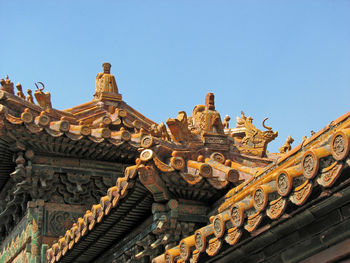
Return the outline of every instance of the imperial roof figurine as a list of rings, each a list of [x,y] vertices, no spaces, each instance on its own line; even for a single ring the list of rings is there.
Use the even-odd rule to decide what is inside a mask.
[[[96,79],[96,91],[94,95],[94,98],[98,100],[106,100],[119,101],[122,99],[121,94],[119,94],[117,85],[115,79],[114,75],[110,74],[111,63],[103,63],[103,72],[97,74]]]

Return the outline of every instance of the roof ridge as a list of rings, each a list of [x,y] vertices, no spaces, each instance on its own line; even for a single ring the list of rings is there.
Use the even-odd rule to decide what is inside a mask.
[[[282,216],[289,202],[301,207],[307,201],[315,185],[325,188],[332,187],[340,175],[343,168],[347,165],[345,159],[349,158],[350,138],[350,112],[348,112],[317,133],[305,144],[288,154],[273,167],[267,168],[250,181],[238,186],[239,190],[231,189],[226,196],[226,199],[220,207],[217,214],[210,218],[210,224],[198,229],[191,235],[181,240],[177,246],[173,248],[166,249],[164,253],[153,259],[152,263],[165,262],[190,262],[197,262],[204,251],[210,256],[215,256],[220,250],[224,242],[232,246],[238,243],[244,231],[251,233],[257,230],[263,218],[267,216],[272,220],[276,220]],[[321,160],[323,161],[328,158],[327,162],[320,165]]]

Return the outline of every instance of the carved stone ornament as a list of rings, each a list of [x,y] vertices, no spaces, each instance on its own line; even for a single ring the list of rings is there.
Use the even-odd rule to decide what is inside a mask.
[[[267,200],[265,199],[267,199],[263,191],[263,189],[257,189],[254,194],[254,204],[257,210],[259,210],[259,211],[263,209],[264,205],[265,204]]]
[[[244,219],[244,211],[239,207],[241,206],[235,205],[231,210],[231,221],[234,226],[239,227],[243,225]]]
[[[14,94],[14,85],[11,81],[7,75],[5,78],[6,79],[2,79],[0,80],[1,86],[1,90],[3,90],[9,93]]]
[[[224,128],[219,112],[215,111],[214,97],[214,93],[207,93],[205,101],[205,105],[196,105],[193,111],[192,115],[194,130],[193,132],[196,134],[204,134],[219,135],[217,134],[224,135]],[[228,123],[229,116],[226,120],[226,127]]]
[[[214,233],[217,238],[221,238],[224,234],[225,230],[225,224],[221,216],[219,214],[218,217],[217,215],[213,221],[213,223]]]
[[[305,203],[307,199],[310,195],[312,191],[312,183],[307,180],[304,184],[297,188],[295,190],[290,197],[290,200],[295,204],[299,206]]]
[[[222,124],[223,124],[223,127],[227,129],[229,128],[229,121],[231,120],[230,116],[226,115]]]
[[[287,196],[290,192],[292,188],[293,182],[292,183],[292,178],[285,173],[281,172],[277,177],[277,187],[278,193],[282,196]]]
[[[193,263],[197,263],[199,259],[200,253],[198,250],[194,250],[192,254],[191,261]]]
[[[279,199],[272,201],[270,203],[266,211],[267,216],[272,219],[276,219],[280,217],[284,212],[287,206],[287,200],[284,198],[280,197]]]
[[[305,154],[305,155],[302,162],[303,173],[306,178],[310,179],[314,177],[317,173],[318,167],[318,162],[317,157],[310,152],[309,154]]]
[[[25,99],[25,96],[22,89],[22,85],[19,83],[15,85],[17,86],[16,87],[18,91],[17,92],[17,96],[23,99]]]
[[[166,141],[170,141],[170,137],[167,131],[165,124],[162,121],[159,125],[153,124],[151,126],[151,130],[150,132],[152,136],[161,138],[161,139]]]
[[[242,230],[236,227],[228,229],[225,239],[226,242],[231,246],[236,244],[239,240],[242,235]]]
[[[32,94],[32,90],[28,89],[27,90],[28,95],[26,99],[26,100],[31,103],[34,104],[34,98]]]
[[[350,149],[350,142],[349,137],[350,139],[350,128],[340,130],[335,133],[332,138],[331,143],[331,149],[332,155],[334,159],[339,161],[345,159],[347,155],[348,156]]]
[[[199,252],[204,252],[206,244],[206,239],[204,235],[199,232],[196,232],[195,235],[195,241],[196,247]]]
[[[265,156],[267,144],[273,140],[278,136],[278,132],[273,132],[271,127],[266,126],[265,121],[269,118],[265,118],[262,124],[266,131],[262,131],[258,129],[253,125],[251,117],[245,117],[242,111],[242,118],[239,118],[238,122],[240,126],[244,125],[245,131],[245,135],[241,142],[240,150],[245,153],[250,154],[256,155],[261,157]]]
[[[212,238],[214,239],[209,240],[208,245],[208,249],[207,247],[206,252],[209,256],[213,256],[217,254],[222,246],[222,242],[221,240],[217,238]]]
[[[40,89],[36,83],[35,84],[37,88],[34,93],[34,95],[37,101],[39,106],[45,109],[50,108],[52,108],[51,101],[51,96],[50,92],[46,92],[44,93],[43,91],[45,87],[43,83],[41,82],[37,82],[43,87],[41,88]]]
[[[334,162],[331,166],[324,169],[323,170],[320,177],[317,180],[317,182],[321,185],[325,187],[331,187],[339,176],[344,165],[344,164],[336,162]]]
[[[343,136],[340,135],[336,136],[333,142],[332,148],[333,146],[334,152],[338,155],[339,155],[343,153],[345,149],[345,144]]]
[[[179,111],[177,118],[173,119],[169,118],[166,122],[171,132],[171,136],[172,140],[176,142],[183,143],[191,140],[191,135],[190,131],[188,127],[187,115],[186,112],[182,111],[180,113]]]
[[[121,99],[121,95],[119,94],[117,85],[115,79],[114,75],[110,74],[111,63],[105,63],[101,66],[103,66],[103,72],[97,74],[95,83],[96,87],[95,93],[94,96],[95,99],[104,100],[109,100],[120,101]]]
[[[291,145],[294,141],[294,139],[290,136],[288,136],[285,143],[279,148],[279,152],[282,153],[286,153],[291,150]]]
[[[259,213],[253,216],[248,218],[246,225],[244,227],[248,232],[252,232],[257,229],[257,228],[261,222],[263,218],[263,215]]]

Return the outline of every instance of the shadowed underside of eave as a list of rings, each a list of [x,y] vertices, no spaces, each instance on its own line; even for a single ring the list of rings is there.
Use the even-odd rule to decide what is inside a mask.
[[[5,140],[1,139],[0,140],[0,189],[2,189],[5,184],[8,180],[10,175],[10,173],[14,171],[15,164],[13,162],[13,153],[9,150],[9,146]]]
[[[24,127],[17,127],[17,129],[12,129],[7,136],[7,140],[12,141],[15,143],[19,143],[32,150],[37,154],[42,154],[56,156],[61,156],[79,158],[97,160],[122,162],[125,163],[133,163],[138,153],[135,147],[126,142],[120,143],[117,146],[110,142],[105,141],[98,143],[94,142],[87,138],[80,139],[75,141],[66,136],[54,137],[44,132],[37,134],[28,133]]]
[[[142,185],[137,180],[135,185],[125,199],[115,208],[112,211],[100,224],[97,224],[89,234],[81,239],[81,241],[76,244],[73,249],[68,252],[65,256],[61,258],[60,262],[93,262],[94,259],[113,245],[126,234],[130,231],[141,221],[147,218],[151,213],[151,207],[153,202],[153,198],[150,192]]]

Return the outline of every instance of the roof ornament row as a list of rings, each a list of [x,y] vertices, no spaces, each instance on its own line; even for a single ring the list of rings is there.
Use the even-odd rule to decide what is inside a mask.
[[[45,88],[44,84],[41,82],[36,82],[35,85],[37,89],[35,90],[34,95],[36,99],[39,106],[45,109],[50,108],[52,108],[51,100],[51,96],[50,92],[42,92]],[[27,97],[24,95],[22,86],[19,82],[18,84],[16,84],[17,91],[16,95],[20,98],[29,102],[35,104],[32,92],[32,90],[28,89],[27,90],[28,95]],[[10,80],[8,76],[6,76],[5,79],[0,79],[1,86],[0,90],[2,90],[11,94],[15,95],[14,90],[14,85],[12,81]],[[38,84],[42,86],[39,88]]]

